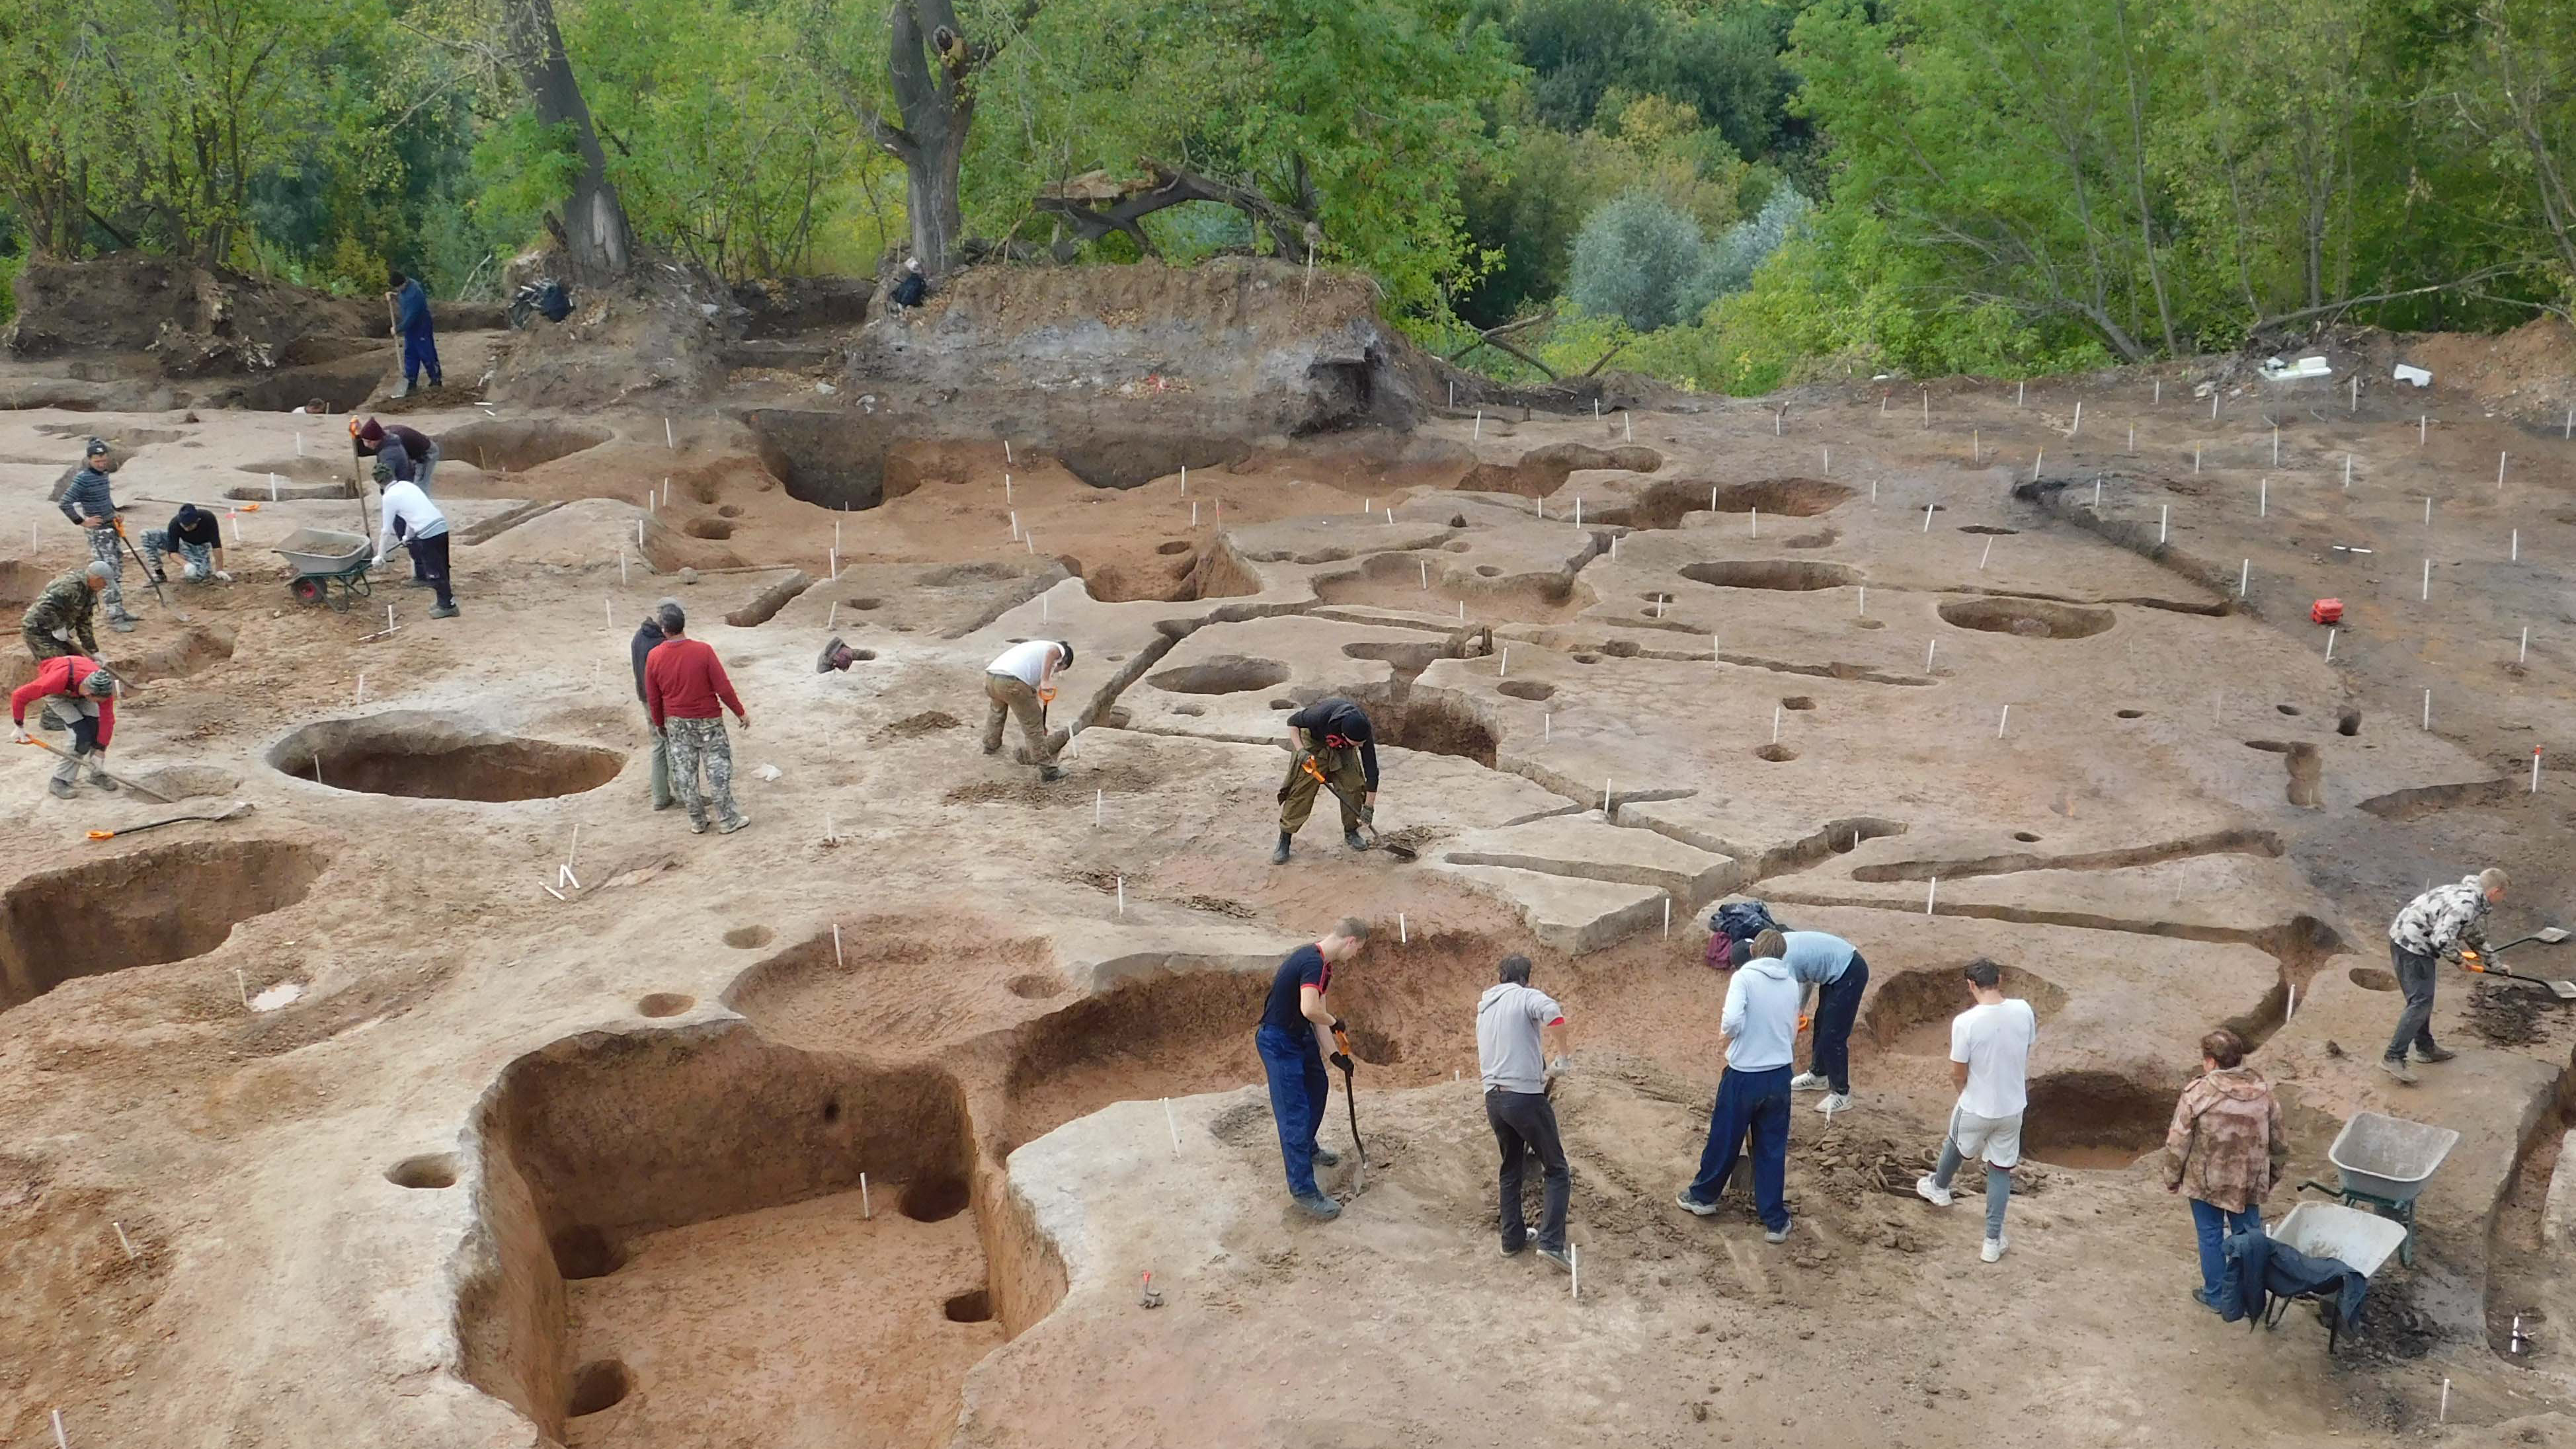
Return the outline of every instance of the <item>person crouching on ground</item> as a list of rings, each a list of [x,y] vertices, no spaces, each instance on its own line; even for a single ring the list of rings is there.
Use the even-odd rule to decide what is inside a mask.
[[[692,833],[704,834],[709,827],[709,804],[712,799],[721,833],[734,833],[750,823],[737,808],[731,788],[733,758],[722,712],[730,707],[743,730],[749,730],[748,716],[712,646],[685,636],[686,614],[677,600],[665,598],[657,607],[657,619],[665,639],[650,649],[645,663],[646,706],[650,723],[666,737],[672,789],[688,812]]]
[[[2166,1189],[2189,1198],[2197,1239],[2202,1283],[2192,1294],[2195,1303],[2224,1314],[2229,1278],[2236,1270],[2222,1255],[2224,1237],[2237,1233],[2263,1231],[2260,1204],[2282,1178],[2288,1155],[2282,1111],[2268,1083],[2244,1061],[2246,1045],[2234,1032],[2222,1028],[2208,1033],[2201,1042],[2203,1072],[2181,1092],[2163,1150]]]
[[[1570,1173],[1547,1088],[1563,1064],[1567,1029],[1563,1009],[1554,999],[1530,986],[1531,963],[1526,956],[1512,955],[1500,962],[1498,984],[1486,990],[1477,1005],[1476,1036],[1486,1112],[1500,1149],[1499,1208],[1502,1253],[1509,1257],[1522,1251],[1526,1237],[1522,1195],[1525,1161],[1535,1155],[1544,1174],[1544,1211],[1538,1234],[1538,1256],[1570,1271],[1565,1228],[1570,1191]]]
[[[396,480],[390,465],[380,458],[373,467],[380,494],[383,523],[372,564],[381,567],[399,532],[421,578],[428,580],[436,595],[430,618],[439,619],[456,617],[460,612],[454,603],[449,573],[450,559],[449,525],[443,514],[414,483]]]
[[[1783,958],[1804,990],[1813,991],[1810,1070],[1791,1078],[1792,1092],[1830,1087],[1816,1109],[1830,1116],[1851,1106],[1849,1043],[1868,978],[1868,964],[1851,942],[1825,932],[1792,930],[1782,933],[1787,947]]]
[[[1319,1146],[1316,1139],[1329,1102],[1326,1035],[1344,1028],[1330,1010],[1329,993],[1334,969],[1357,956],[1372,932],[1366,922],[1345,917],[1328,935],[1291,953],[1276,972],[1256,1034],[1256,1047],[1265,1071],[1289,1188],[1295,1205],[1315,1218],[1329,1220],[1340,1215],[1340,1204],[1318,1190],[1313,1168],[1338,1165],[1338,1154]],[[1350,1060],[1337,1051],[1329,1053],[1332,1065],[1349,1071]]]
[[[89,782],[101,791],[115,791],[117,783],[105,775],[104,757],[114,733],[117,678],[105,667],[80,654],[45,660],[29,683],[12,692],[11,705],[15,742],[24,745],[33,739],[24,725],[27,706],[43,699],[49,716],[66,720],[74,740],[70,752],[63,753],[48,783],[49,792],[60,798],[71,798],[75,776],[86,766]]]
[[[2509,882],[2506,871],[2492,867],[2473,877],[2423,892],[2398,913],[2389,930],[2392,964],[2405,1001],[2393,1036],[2380,1065],[2384,1073],[2410,1086],[2417,1080],[2408,1062],[2410,1048],[2416,1060],[2432,1065],[2452,1060],[2457,1054],[2436,1044],[2430,1029],[2436,986],[2437,958],[2456,958],[2463,947],[2483,948],[2488,910],[2505,897]]]
[[[1916,1193],[1939,1208],[1952,1205],[1955,1174],[1965,1160],[1981,1157],[1985,1164],[1985,1234],[1980,1260],[1996,1263],[2009,1246],[2004,1227],[2011,1186],[2011,1169],[2018,1164],[2026,1094],[2027,1059],[2036,1036],[2036,1014],[2026,1001],[2004,997],[1997,963],[1981,957],[1970,962],[1963,973],[1976,1004],[1952,1019],[1950,1056],[1953,1078],[1960,1089],[1936,1169],[1915,1183]]]
[[[1750,958],[1740,967],[1732,967],[1722,1016],[1721,1035],[1727,1064],[1719,1084],[1698,1176],[1677,1195],[1677,1205],[1698,1216],[1711,1216],[1749,1135],[1751,1141],[1755,1204],[1769,1243],[1782,1243],[1790,1234],[1792,1221],[1785,1205],[1785,1172],[1789,1125],[1792,1050],[1801,991],[1782,957],[1787,947],[1781,932],[1765,929],[1750,942]]]
[[[1055,697],[1055,676],[1072,666],[1076,652],[1070,642],[1061,640],[1032,640],[1011,646],[990,663],[987,670],[988,716],[982,740],[983,753],[993,756],[1001,750],[1006,718],[1017,717],[1024,738],[1027,759],[1038,767],[1041,781],[1051,782],[1063,778],[1054,760],[1069,738],[1069,731],[1048,731],[1045,710]]]
[[[97,598],[112,583],[112,570],[105,564],[95,561],[52,580],[22,617],[22,640],[37,663],[71,654],[95,658],[99,654],[93,626]]]
[[[226,570],[220,523],[214,514],[193,504],[181,504],[166,529],[146,530],[141,537],[142,554],[150,575],[155,582],[168,582],[161,562],[166,555],[176,554],[184,560],[182,577],[189,582],[232,582],[232,576]]]

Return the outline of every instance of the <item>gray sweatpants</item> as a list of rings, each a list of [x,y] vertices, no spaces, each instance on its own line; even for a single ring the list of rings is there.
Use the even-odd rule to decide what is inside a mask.
[[[2011,1169],[1987,1163],[1985,1167],[1986,1197],[1985,1233],[1988,1239],[2001,1239],[2011,1190]],[[1945,1138],[1941,1157],[1933,1175],[1935,1182],[1945,1190],[1949,1189],[1963,1160],[1954,1139]]]

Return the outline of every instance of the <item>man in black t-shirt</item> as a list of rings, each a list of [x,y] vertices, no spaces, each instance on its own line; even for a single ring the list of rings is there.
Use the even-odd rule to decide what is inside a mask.
[[[145,564],[154,582],[167,582],[162,563],[164,555],[176,554],[184,558],[183,577],[190,582],[219,581],[229,583],[233,577],[225,570],[220,522],[211,511],[182,503],[167,528],[146,530],[140,540]]]
[[[1346,845],[1355,851],[1368,848],[1357,830],[1363,818],[1371,819],[1380,780],[1372,723],[1357,703],[1334,695],[1288,716],[1292,757],[1287,777],[1278,797],[1282,805],[1279,837],[1272,856],[1273,864],[1285,864],[1290,857],[1291,839],[1309,818],[1322,784],[1305,768],[1309,757],[1331,784],[1339,801]]]
[[[1266,1075],[1290,1190],[1297,1206],[1315,1218],[1329,1220],[1339,1215],[1340,1205],[1317,1188],[1313,1167],[1337,1165],[1338,1155],[1317,1145],[1316,1138],[1328,1102],[1329,1082],[1321,1035],[1344,1026],[1330,1011],[1328,994],[1335,967],[1356,957],[1371,933],[1368,924],[1355,918],[1344,918],[1325,938],[1290,953],[1275,975],[1256,1034],[1256,1044]],[[1335,1051],[1331,1064],[1349,1071],[1350,1059]]]

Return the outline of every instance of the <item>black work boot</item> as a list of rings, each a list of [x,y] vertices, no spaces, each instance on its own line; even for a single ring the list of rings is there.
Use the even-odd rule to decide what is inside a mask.
[[[1356,829],[1345,831],[1345,843],[1352,851],[1363,851],[1369,849],[1369,845]]]
[[[1285,831],[1280,831],[1277,843],[1271,855],[1271,862],[1275,865],[1287,863],[1290,859],[1291,847],[1291,834]]]

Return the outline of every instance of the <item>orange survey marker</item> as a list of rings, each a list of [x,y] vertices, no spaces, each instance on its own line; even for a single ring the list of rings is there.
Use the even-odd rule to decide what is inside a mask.
[[[2340,623],[2344,610],[2342,600],[2332,598],[2321,598],[2312,603],[2311,616],[2312,623],[2322,625],[2335,625]]]

